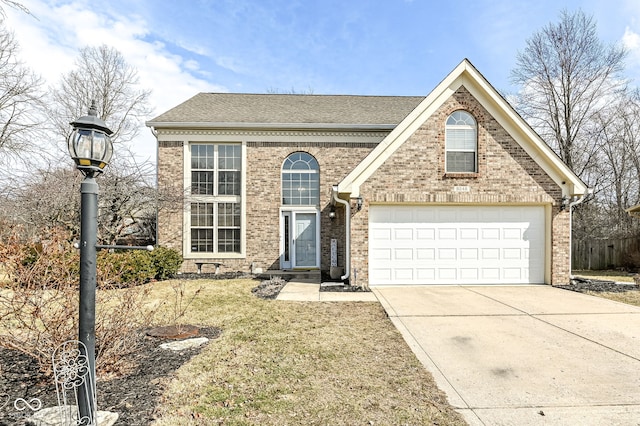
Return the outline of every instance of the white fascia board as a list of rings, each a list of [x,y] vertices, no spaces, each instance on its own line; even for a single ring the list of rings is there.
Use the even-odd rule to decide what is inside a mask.
[[[267,129],[290,130],[364,130],[389,130],[393,129],[398,125],[392,124],[355,124],[313,123],[257,123],[235,122],[157,122],[147,121],[146,126],[158,129]]]
[[[461,86],[465,87],[507,131],[527,153],[563,190],[563,195],[574,196],[582,196],[588,191],[587,187],[560,159],[553,151],[530,127],[472,65],[465,59],[349,174],[345,178],[338,186],[339,193],[350,193],[353,198],[360,195],[359,190],[361,185]]]
[[[464,78],[462,83],[465,87],[515,140],[527,153],[563,190],[563,195],[570,196],[580,196],[585,195],[588,189],[585,183],[570,169],[511,106],[474,68],[467,70],[472,78]]]
[[[352,197],[358,197],[360,186],[366,180],[402,145],[460,86],[456,82],[468,65],[465,59],[412,111],[392,131],[380,144],[339,183],[338,188],[339,193],[350,193]]]

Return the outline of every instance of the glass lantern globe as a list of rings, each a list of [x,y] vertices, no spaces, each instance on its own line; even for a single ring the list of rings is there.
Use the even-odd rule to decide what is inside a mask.
[[[113,133],[106,125],[103,120],[97,117],[96,112],[95,104],[92,104],[87,116],[84,116],[70,123],[74,128],[68,139],[68,148],[71,156],[77,166],[85,175],[99,173],[108,165],[113,153],[113,145],[110,137]]]

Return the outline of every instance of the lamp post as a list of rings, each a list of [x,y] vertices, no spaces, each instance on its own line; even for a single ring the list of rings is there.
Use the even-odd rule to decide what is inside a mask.
[[[79,341],[84,345],[79,345],[80,353],[87,357],[89,370],[89,381],[84,381],[78,392],[78,406],[81,424],[86,425],[97,425],[96,413],[98,408],[95,399],[95,324],[96,274],[97,232],[98,186],[94,177],[102,172],[109,162],[113,153],[113,146],[110,137],[113,133],[106,125],[104,121],[97,117],[95,101],[86,115],[69,124],[74,128],[68,140],[69,151],[78,168],[85,176],[81,184],[81,204],[80,257],[79,329]]]

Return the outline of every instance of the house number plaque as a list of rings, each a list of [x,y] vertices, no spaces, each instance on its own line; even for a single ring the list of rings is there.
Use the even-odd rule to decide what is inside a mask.
[[[470,187],[468,186],[454,186],[453,189],[454,192],[470,192]]]

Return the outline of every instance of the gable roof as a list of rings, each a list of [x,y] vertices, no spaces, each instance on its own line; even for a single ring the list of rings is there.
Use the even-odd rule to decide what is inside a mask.
[[[546,173],[562,188],[563,196],[573,197],[585,195],[588,191],[586,184],[570,169],[481,74],[477,70],[468,59],[464,59],[416,108],[403,119],[401,123],[380,142],[375,149],[338,184],[338,193],[348,193],[353,197],[359,196],[359,187],[457,90],[463,85]]]
[[[325,128],[329,127],[342,128],[373,128],[392,129],[425,98],[424,97],[392,96],[311,95],[262,94],[203,93],[199,93],[190,99],[146,123],[149,127],[188,127],[192,128],[215,127],[276,127],[293,128],[316,127]]]

